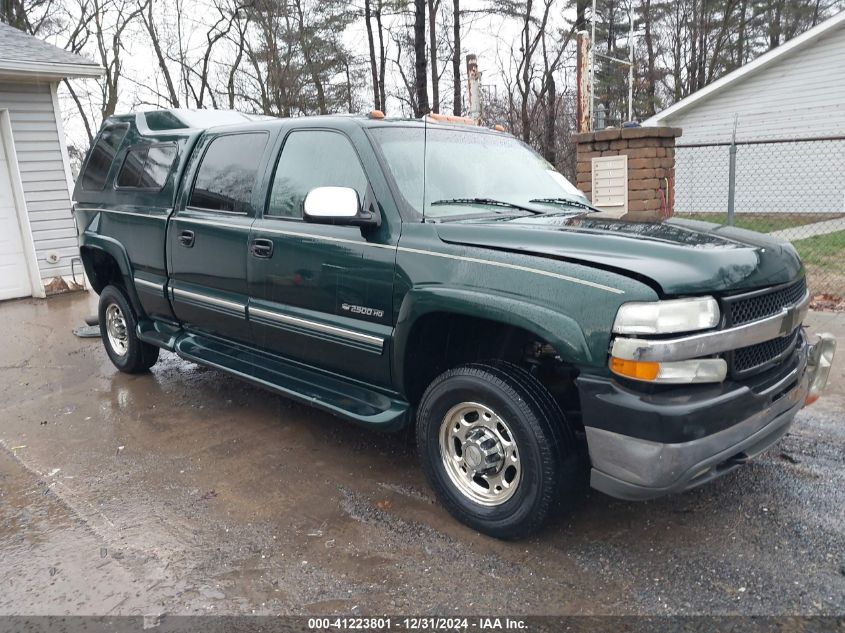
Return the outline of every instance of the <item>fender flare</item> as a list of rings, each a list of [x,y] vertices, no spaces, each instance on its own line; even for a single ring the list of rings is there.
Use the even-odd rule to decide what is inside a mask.
[[[410,335],[419,318],[432,313],[445,313],[485,319],[521,328],[536,335],[552,345],[565,362],[575,365],[591,364],[592,355],[583,331],[578,323],[570,316],[543,306],[536,305],[510,296],[478,290],[437,286],[427,286],[409,291],[405,296],[400,307],[393,339],[392,373],[395,378],[395,384],[401,386],[405,381],[404,363]]]
[[[85,250],[95,250],[106,254],[115,260],[121,273],[128,298],[137,315],[141,316],[145,314],[136,290],[130,260],[125,248],[117,239],[98,234],[92,234],[85,232],[80,239],[80,251],[82,262],[89,279],[94,279],[93,275],[90,258],[85,256]]]

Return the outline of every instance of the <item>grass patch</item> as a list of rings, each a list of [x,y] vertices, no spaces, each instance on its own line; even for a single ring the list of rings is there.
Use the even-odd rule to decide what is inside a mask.
[[[806,267],[810,289],[814,293],[827,293],[839,296],[845,295],[845,230],[807,238],[792,242]]]
[[[811,213],[803,214],[767,213],[737,213],[735,217],[734,226],[741,228],[766,233],[794,227],[843,217],[842,214],[827,214]],[[727,213],[676,213],[673,217],[723,224],[727,221]]]

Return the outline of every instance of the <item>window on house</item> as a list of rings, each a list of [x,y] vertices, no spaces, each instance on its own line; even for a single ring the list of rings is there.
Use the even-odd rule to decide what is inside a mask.
[[[138,145],[130,148],[127,153],[117,177],[116,185],[121,188],[134,188],[160,191],[164,185],[171,170],[176,154],[176,144],[160,144],[158,145]]]
[[[102,190],[105,185],[110,169],[118,150],[128,130],[128,124],[107,126],[102,130],[96,142],[91,151],[83,173],[81,177],[82,186],[83,190]]]
[[[304,200],[309,191],[317,187],[328,186],[349,187],[357,190],[360,200],[364,200],[367,187],[367,179],[354,148],[348,139],[340,133],[328,131],[303,130],[292,132],[286,140],[276,170],[267,215],[271,217],[302,218]]]
[[[267,133],[244,133],[220,136],[212,140],[205,152],[199,167],[188,204],[190,207],[223,212],[247,214],[251,208],[251,200],[261,157],[267,141]]]

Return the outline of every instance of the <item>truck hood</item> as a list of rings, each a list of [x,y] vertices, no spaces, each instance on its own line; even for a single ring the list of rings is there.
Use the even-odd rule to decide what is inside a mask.
[[[455,221],[437,225],[437,231],[443,242],[512,252],[516,252],[592,265],[638,278],[645,278],[658,285],[665,295],[676,295],[730,292],[774,285],[791,281],[802,273],[802,265],[794,249],[786,242],[756,232],[703,222],[675,219],[660,223],[640,223],[576,216],[545,215],[507,220],[500,219]]]

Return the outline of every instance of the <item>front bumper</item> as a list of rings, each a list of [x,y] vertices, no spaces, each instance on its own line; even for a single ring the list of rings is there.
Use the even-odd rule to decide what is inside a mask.
[[[656,395],[640,394],[608,379],[579,379],[585,428],[591,463],[591,486],[614,497],[631,500],[649,499],[689,489],[707,482],[732,470],[777,442],[786,432],[812,390],[817,393],[825,384],[835,342],[824,334],[818,343],[809,345],[803,340],[788,363],[774,376],[752,385],[725,385],[693,389],[677,389]]]

